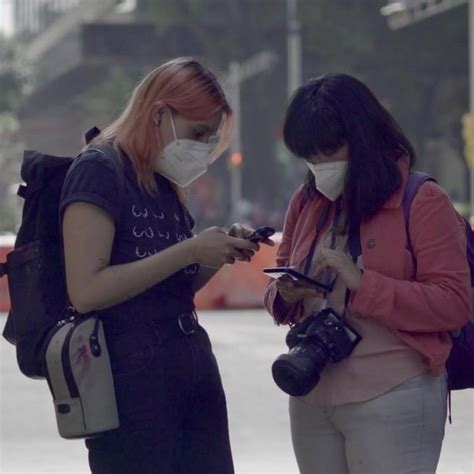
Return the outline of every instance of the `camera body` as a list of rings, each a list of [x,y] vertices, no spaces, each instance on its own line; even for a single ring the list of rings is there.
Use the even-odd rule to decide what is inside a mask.
[[[272,373],[275,383],[285,392],[293,396],[302,396],[308,394],[319,382],[321,373],[329,361],[338,362],[348,356],[360,341],[361,337],[351,326],[344,322],[332,308],[327,308],[309,315],[305,320],[291,328],[286,337],[286,342],[290,350],[285,354],[280,355],[272,365]]]

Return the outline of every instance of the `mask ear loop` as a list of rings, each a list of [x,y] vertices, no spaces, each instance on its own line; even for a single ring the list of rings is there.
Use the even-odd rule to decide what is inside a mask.
[[[171,110],[168,109],[169,112],[171,125],[175,140],[176,141],[178,141],[177,135],[176,133],[175,126],[173,118],[171,111]]]

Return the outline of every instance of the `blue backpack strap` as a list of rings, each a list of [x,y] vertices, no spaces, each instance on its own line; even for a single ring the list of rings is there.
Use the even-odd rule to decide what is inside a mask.
[[[419,189],[425,182],[430,181],[437,182],[434,178],[428,174],[417,171],[411,171],[408,178],[407,184],[403,198],[402,203],[403,212],[405,221],[406,232],[407,238],[407,248],[413,256],[413,247],[411,241],[409,230],[409,218],[411,205],[413,200]]]

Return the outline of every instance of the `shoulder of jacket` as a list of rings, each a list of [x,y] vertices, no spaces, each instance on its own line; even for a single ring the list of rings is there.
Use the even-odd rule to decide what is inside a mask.
[[[450,199],[448,195],[444,189],[437,183],[433,181],[428,181],[421,186],[416,194],[413,199],[412,207],[419,208],[432,203],[444,201],[451,203]]]
[[[305,184],[301,184],[295,191],[292,196],[290,200],[290,208],[298,209],[299,210],[302,206],[304,202],[305,199],[307,199],[307,195],[306,188]]]

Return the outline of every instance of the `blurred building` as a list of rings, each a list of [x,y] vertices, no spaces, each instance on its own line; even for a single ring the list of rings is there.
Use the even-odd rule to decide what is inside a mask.
[[[27,147],[39,149],[53,153],[76,153],[82,144],[81,135],[84,130],[95,124],[96,117],[85,115],[80,99],[85,92],[101,83],[113,67],[128,68],[139,74],[150,63],[155,63],[157,52],[154,25],[136,21],[136,2],[128,0],[17,0],[14,5],[14,25],[16,38],[22,45],[24,60],[31,68],[32,92],[20,111],[20,120],[23,138]]]
[[[24,61],[31,69],[31,91],[21,109],[19,116],[22,140],[27,148],[66,156],[76,154],[83,145],[83,132],[93,125],[101,127],[107,124],[120,113],[134,84],[150,70],[168,58],[183,55],[210,56],[209,46],[222,41],[230,46],[223,49],[224,56],[214,55],[216,61],[224,72],[232,60],[243,60],[265,49],[285,49],[285,23],[280,18],[266,27],[256,26],[238,15],[239,10],[232,0],[200,0],[203,13],[192,18],[174,17],[172,28],[166,28],[166,18],[173,16],[174,0],[160,4],[146,0],[17,0],[14,4],[14,20],[15,40],[21,45]],[[204,179],[192,186],[190,203],[200,227],[218,223],[222,226],[229,218],[228,210],[230,203],[227,163],[222,159],[212,167],[209,178],[212,182],[213,196],[209,197],[204,190],[210,185]],[[246,100],[242,112],[253,120],[244,124],[244,152],[247,145],[260,160],[253,162],[253,169],[268,158],[268,148],[274,142],[275,115],[269,108],[255,124],[254,100]],[[266,83],[266,90],[275,97],[280,97],[283,111],[285,83],[274,76],[270,85]],[[249,80],[244,91],[247,97],[261,97],[261,84]],[[242,28],[264,34],[265,40],[256,45],[251,36],[242,33]],[[256,174],[249,171],[243,182],[254,193]],[[264,172],[269,176],[279,173],[275,166]],[[270,218],[266,216],[255,224],[268,224]],[[204,30],[208,36],[207,42],[201,37]],[[274,200],[273,193],[268,192],[268,200]],[[281,211],[276,220],[281,221],[283,215]],[[278,66],[284,71],[285,63]],[[279,106],[272,100],[272,105]]]

